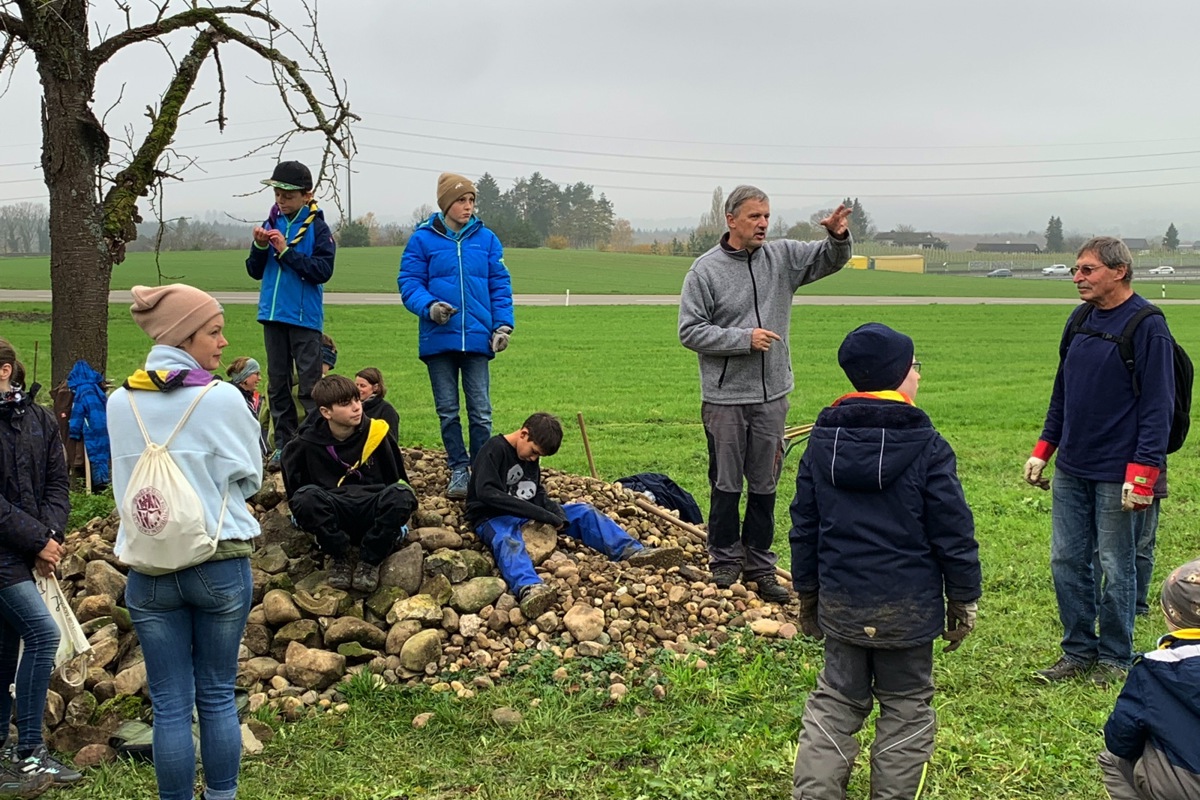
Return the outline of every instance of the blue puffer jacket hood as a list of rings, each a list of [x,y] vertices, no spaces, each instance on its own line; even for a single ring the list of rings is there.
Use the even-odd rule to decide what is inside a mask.
[[[397,283],[405,307],[419,317],[419,355],[423,359],[446,353],[470,353],[494,357],[490,344],[492,334],[502,326],[515,327],[510,276],[503,259],[502,246],[496,236],[477,218],[472,218],[457,237],[449,236],[439,214],[434,214],[415,230],[406,246],[401,262]],[[437,325],[429,317],[429,308],[438,301],[447,303],[458,310],[444,325]]]
[[[905,402],[850,396],[820,413],[799,468],[796,495],[791,508],[793,526],[791,531],[793,583],[797,592],[819,592],[819,623],[829,636],[863,646],[901,648],[927,643],[943,632],[944,597],[967,602],[979,598],[981,578],[973,520],[957,477],[954,453],[921,410]]]

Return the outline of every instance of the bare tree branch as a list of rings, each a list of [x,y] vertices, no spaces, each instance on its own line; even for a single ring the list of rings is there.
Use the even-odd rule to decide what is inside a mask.
[[[107,62],[116,52],[129,45],[158,38],[170,32],[184,28],[212,25],[223,20],[224,15],[241,15],[260,19],[272,27],[279,27],[280,23],[268,14],[254,10],[249,7],[227,7],[193,8],[170,17],[162,18],[161,13],[165,11],[166,3],[159,8],[160,16],[152,23],[129,29],[116,36],[101,43],[91,50],[91,56],[97,65]]]
[[[6,34],[9,40],[6,44],[6,49],[13,39],[27,40],[28,36],[27,27],[22,19],[0,11],[0,33]],[[4,63],[1,58],[0,63]]]

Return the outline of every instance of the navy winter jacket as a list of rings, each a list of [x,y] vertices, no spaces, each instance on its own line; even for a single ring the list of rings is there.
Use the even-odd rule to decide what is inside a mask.
[[[1159,649],[1145,654],[1135,662],[1104,729],[1105,745],[1112,754],[1133,761],[1140,757],[1146,744],[1152,744],[1174,765],[1196,775],[1200,773],[1200,628],[1179,630],[1160,639]],[[1200,786],[1200,781],[1192,780],[1189,784]]]
[[[245,265],[249,276],[262,282],[257,318],[260,323],[276,322],[319,331],[323,331],[323,284],[329,281],[333,274],[336,246],[322,212],[318,209],[315,219],[299,242],[285,249],[282,255],[277,255],[273,247],[261,248],[253,242]],[[290,220],[282,214],[272,215],[262,226],[268,229],[278,229],[289,242],[308,216],[308,209],[306,205]]]
[[[36,556],[46,545],[54,530],[61,542],[69,516],[69,479],[58,425],[51,411],[33,402],[38,388],[35,384],[30,394],[17,403],[0,403],[0,589],[32,579],[32,569]]]
[[[407,243],[401,262],[397,281],[404,307],[419,317],[419,355],[422,360],[445,353],[471,353],[494,357],[490,343],[492,334],[502,326],[514,327],[511,279],[505,264],[500,240],[477,218],[472,218],[456,238],[449,235],[439,215],[435,213],[417,228]],[[429,318],[429,308],[440,300],[459,310],[444,325],[438,325]]]
[[[833,638],[863,647],[906,648],[928,643],[944,631],[944,598],[967,602],[981,595],[981,573],[972,515],[958,480],[954,453],[921,409],[899,401],[850,394],[820,413],[800,463],[791,513],[792,576],[797,593],[819,592],[818,619],[822,630]]]

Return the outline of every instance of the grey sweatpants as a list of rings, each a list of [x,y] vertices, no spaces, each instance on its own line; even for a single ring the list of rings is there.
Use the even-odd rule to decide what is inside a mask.
[[[1103,781],[1111,800],[1194,800],[1200,797],[1200,776],[1172,764],[1161,751],[1147,743],[1141,757],[1135,761],[1120,758],[1107,750],[1100,753],[1098,759],[1103,775]]]
[[[873,697],[881,707],[876,724],[876,737],[871,749],[871,800],[914,800],[923,785],[927,764],[932,755],[937,719],[930,703],[934,692],[932,680],[933,643],[893,651],[861,647],[826,637],[825,665],[805,706],[794,772],[793,800],[843,800],[859,747],[855,736],[873,707]]]
[[[723,566],[735,566],[742,569],[748,581],[773,572],[777,559],[771,548],[774,536],[774,514],[775,492],[782,465],[783,436],[789,404],[786,396],[768,403],[741,405],[702,404],[702,416],[708,448],[711,497],[708,533],[708,546],[711,570]],[[738,505],[744,482],[749,494],[745,521],[739,524]]]

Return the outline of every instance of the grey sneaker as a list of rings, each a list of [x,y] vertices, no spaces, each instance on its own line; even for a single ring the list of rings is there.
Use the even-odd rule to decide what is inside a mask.
[[[42,775],[49,776],[54,784],[72,784],[82,779],[83,774],[59,761],[50,754],[47,748],[43,743],[33,753],[12,765],[12,769],[25,777],[36,775]]]
[[[1099,663],[1094,667],[1089,676],[1093,683],[1100,688],[1105,689],[1112,687],[1122,687],[1127,677],[1127,670],[1113,664],[1105,663]]]
[[[741,574],[740,568],[735,566],[720,566],[711,570],[712,580],[718,588],[725,589],[738,582]]]
[[[785,604],[790,600],[791,594],[786,587],[780,584],[774,574],[765,574],[757,578],[757,593],[761,599],[767,602],[779,604]]]
[[[16,764],[6,764],[0,767],[0,798],[34,798],[39,796],[54,785],[55,781],[51,775],[43,773],[22,774],[16,771]]]
[[[543,583],[537,583],[522,588],[519,594],[519,606],[526,619],[532,621],[549,610],[558,599],[555,591]]]
[[[624,562],[634,567],[668,569],[672,567],[682,566],[687,560],[686,554],[680,547],[642,547],[629,556]]]
[[[469,473],[466,467],[452,470],[451,475],[446,493],[446,497],[452,499],[466,499],[468,491]]]
[[[378,587],[379,579],[380,565],[373,565],[361,560],[360,560],[355,569],[351,583],[354,590],[367,593],[372,592]]]
[[[328,585],[333,588],[343,590],[349,590],[352,586],[352,569],[350,560],[344,557],[342,558],[334,558],[328,572],[327,581]]]
[[[1047,683],[1055,683],[1080,678],[1084,676],[1092,669],[1092,665],[1078,662],[1063,656],[1055,664],[1048,668],[1036,671],[1033,677]]]

